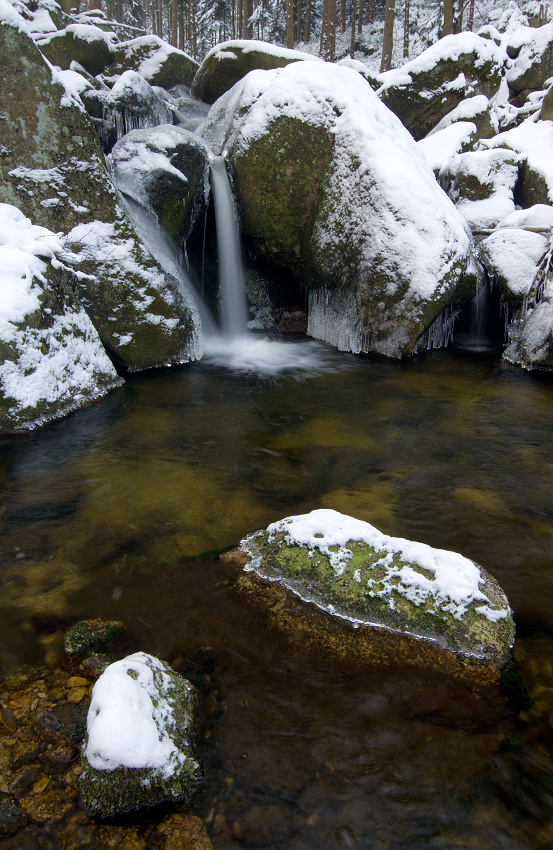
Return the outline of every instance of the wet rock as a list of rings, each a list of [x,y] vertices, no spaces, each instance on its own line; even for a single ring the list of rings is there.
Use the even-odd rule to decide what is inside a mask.
[[[119,621],[105,621],[98,619],[81,620],[67,629],[64,642],[65,652],[70,655],[79,655],[87,651],[92,648],[97,648],[109,643],[116,637],[124,632],[125,628],[124,624]]]
[[[27,665],[23,665],[12,668],[7,672],[2,681],[2,688],[9,691],[16,691],[21,689],[27,685],[43,677],[47,673],[47,669],[43,667],[35,667]]]
[[[160,822],[150,834],[147,846],[148,850],[211,850],[212,846],[205,825],[199,817],[192,815],[171,814]]]
[[[0,792],[0,836],[12,834],[21,829],[25,822],[25,816],[15,798],[9,794]]]
[[[434,128],[443,117],[467,98],[476,95],[493,96],[499,87],[505,55],[494,43],[469,32],[446,36],[402,67],[380,74],[381,87],[378,93],[382,100],[401,120],[418,141]]]
[[[83,739],[86,728],[86,720],[88,705],[78,704],[60,703],[39,713],[36,718],[33,725],[39,735],[45,740],[57,744],[77,744]]]
[[[244,41],[231,41],[219,43],[208,52],[196,73],[191,88],[191,95],[206,103],[212,104],[250,71],[257,69],[267,70],[283,67],[294,62],[317,59],[306,53],[275,46],[265,42],[252,40]]]
[[[21,803],[22,808],[26,815],[32,820],[37,823],[42,823],[53,820],[60,820],[71,811],[74,806],[74,799],[68,794],[67,790],[57,789],[51,789],[33,796],[24,798]]]
[[[11,782],[8,788],[9,793],[14,795],[16,797],[20,797],[26,795],[30,791],[41,776],[41,770],[37,767],[24,767],[23,769],[19,770]]]
[[[11,750],[10,757],[10,766],[12,770],[17,770],[22,767],[32,764],[40,755],[43,749],[41,743],[26,729]]]
[[[290,517],[244,539],[240,547],[251,557],[251,564],[242,581],[243,589],[257,605],[265,594],[267,607],[284,628],[300,629],[310,644],[325,646],[334,652],[361,659],[386,663],[402,661],[413,664],[427,664],[450,674],[498,681],[501,669],[508,662],[514,640],[514,626],[508,601],[496,581],[473,562],[457,554],[383,535],[372,526],[331,510],[319,510],[303,516]]]
[[[193,793],[200,778],[200,769],[192,754],[192,738],[196,699],[194,688],[166,664],[144,653],[136,653],[109,666],[95,685],[87,723],[87,735],[82,751],[82,770],[80,784],[84,809],[89,815],[105,817],[165,801],[186,799]]]
[[[42,763],[49,768],[59,769],[61,770],[76,759],[78,755],[78,751],[73,747],[60,745],[48,750],[42,755],[41,760]]]

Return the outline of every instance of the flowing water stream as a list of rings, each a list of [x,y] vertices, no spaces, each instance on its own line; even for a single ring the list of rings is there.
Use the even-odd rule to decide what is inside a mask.
[[[206,821],[215,850],[245,846],[291,850],[431,848],[548,848],[553,843],[553,458],[553,383],[550,377],[515,370],[492,353],[474,355],[452,350],[424,353],[403,363],[341,354],[306,339],[302,371],[278,369],[278,376],[229,371],[207,361],[134,377],[98,404],[27,436],[0,440],[0,672],[17,663],[43,663],[45,641],[55,630],[83,617],[118,618],[127,625],[126,650],[144,649],[163,658],[200,684],[205,721],[200,741],[207,782],[191,806]],[[369,521],[387,533],[455,550],[475,559],[495,575],[510,597],[517,623],[516,653],[536,704],[521,715],[503,696],[452,684],[422,670],[371,667],[347,668],[331,656],[309,652],[293,634],[281,634],[237,592],[237,573],[213,554],[273,520],[327,506]]]

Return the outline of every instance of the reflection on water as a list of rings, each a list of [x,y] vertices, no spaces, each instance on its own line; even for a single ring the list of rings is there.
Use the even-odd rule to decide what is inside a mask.
[[[448,350],[397,363],[329,352],[300,376],[284,371],[279,377],[231,371],[205,363],[136,378],[98,404],[36,434],[0,442],[1,522],[0,665],[42,662],[44,622],[65,624],[83,617],[121,618],[127,625],[129,649],[144,648],[202,680],[210,734],[205,755],[208,782],[193,805],[208,824],[215,848],[271,846],[291,850],[311,848],[543,848],[553,846],[553,773],[551,727],[553,723],[553,460],[549,446],[553,427],[553,386],[550,378],[519,372],[489,356],[474,358]],[[518,718],[502,697],[403,669],[345,669],[330,658],[310,655],[293,635],[281,635],[235,593],[236,575],[216,560],[199,556],[235,544],[243,536],[283,516],[329,506],[377,525],[383,532],[455,550],[478,561],[495,575],[509,596],[518,624],[516,650],[535,700],[534,709]],[[315,354],[306,342],[306,361]]]

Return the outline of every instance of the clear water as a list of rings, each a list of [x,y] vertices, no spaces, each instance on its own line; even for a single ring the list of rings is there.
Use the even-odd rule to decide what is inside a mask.
[[[207,784],[191,806],[207,823],[215,850],[240,846],[309,850],[332,848],[547,848],[553,845],[553,458],[553,384],[550,376],[524,373],[490,356],[434,351],[401,363],[341,354],[305,341],[305,368],[287,367],[270,376],[205,362],[136,377],[99,403],[37,433],[0,441],[0,671],[14,664],[43,662],[45,632],[83,617],[119,618],[127,624],[129,652],[141,648],[163,657],[187,675],[202,675],[206,721],[202,741]],[[519,717],[502,696],[453,685],[419,669],[346,668],[330,656],[309,652],[293,634],[282,634],[238,592],[238,571],[201,554],[236,544],[242,536],[284,516],[329,506],[376,524],[384,532],[455,550],[473,558],[493,573],[507,592],[517,619],[516,653],[536,704]]]

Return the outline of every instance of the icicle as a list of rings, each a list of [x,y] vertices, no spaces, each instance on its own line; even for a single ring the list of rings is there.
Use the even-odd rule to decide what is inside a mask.
[[[419,353],[425,350],[435,349],[447,347],[450,343],[452,339],[455,322],[460,314],[462,309],[448,306],[442,312],[424,334],[418,340],[413,349],[413,353]]]

